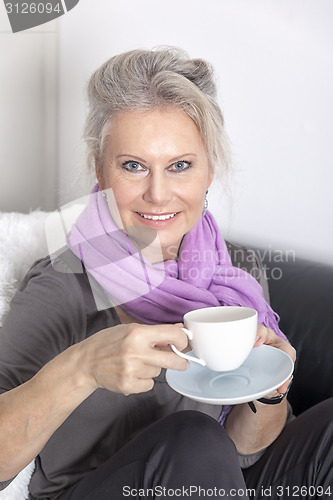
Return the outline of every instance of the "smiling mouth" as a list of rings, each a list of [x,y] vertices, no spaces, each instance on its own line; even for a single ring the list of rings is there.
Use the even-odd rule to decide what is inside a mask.
[[[176,216],[179,212],[172,213],[168,214],[154,215],[142,214],[144,213],[137,212],[141,217],[148,220],[159,221],[165,221],[171,219]]]

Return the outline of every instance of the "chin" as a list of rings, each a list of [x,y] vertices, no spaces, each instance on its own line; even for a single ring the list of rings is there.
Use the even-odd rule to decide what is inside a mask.
[[[173,239],[168,241],[168,242],[161,240],[160,241],[160,246],[165,260],[173,259],[173,260],[177,258],[180,245],[183,238],[183,235],[179,240],[175,240]]]

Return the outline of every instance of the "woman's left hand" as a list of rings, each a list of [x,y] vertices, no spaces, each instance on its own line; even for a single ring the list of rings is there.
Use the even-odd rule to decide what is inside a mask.
[[[279,337],[272,329],[268,328],[263,325],[258,325],[257,335],[257,339],[253,347],[257,347],[264,344],[277,348],[283,351],[290,356],[294,363],[296,359],[296,351],[292,345],[288,342]],[[288,379],[284,384],[277,389],[279,393],[283,393],[287,391],[290,379]]]

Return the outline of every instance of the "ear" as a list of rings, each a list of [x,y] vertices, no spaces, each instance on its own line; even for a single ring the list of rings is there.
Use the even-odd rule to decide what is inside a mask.
[[[209,167],[207,182],[207,190],[211,185],[212,184],[214,177],[214,171],[212,167]]]
[[[95,168],[95,172],[97,180],[98,183],[101,190],[103,190],[105,189],[105,185],[103,175],[103,171],[99,163],[97,158],[94,159]]]

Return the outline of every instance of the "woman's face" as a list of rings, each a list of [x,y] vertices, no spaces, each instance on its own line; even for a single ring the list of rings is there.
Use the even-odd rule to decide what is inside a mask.
[[[189,116],[181,110],[169,108],[145,112],[122,112],[112,119],[110,133],[107,139],[102,167],[97,174],[100,189],[112,188],[124,229],[134,226],[152,228],[157,231],[164,259],[175,258],[183,236],[195,226],[201,216],[206,191],[213,180],[213,174],[208,162],[207,153],[200,134],[195,124]]]

